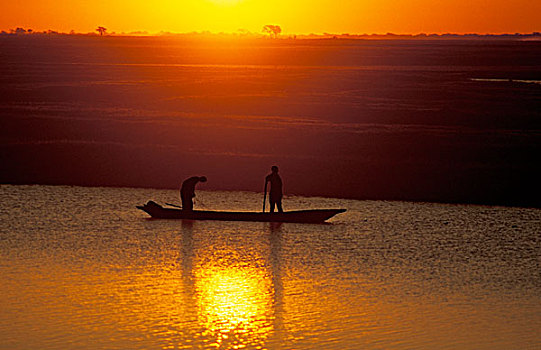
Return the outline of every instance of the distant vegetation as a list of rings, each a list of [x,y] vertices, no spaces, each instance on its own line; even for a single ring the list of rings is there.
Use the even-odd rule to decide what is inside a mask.
[[[27,29],[20,27],[6,31],[0,31],[0,35],[31,35],[35,36],[42,35],[98,35],[94,32],[84,33],[78,33],[73,30],[72,29],[69,33],[65,33],[52,30],[38,31],[31,29]],[[97,32],[99,28],[103,28],[105,34],[106,28],[102,27],[98,27]]]
[[[455,34],[451,33],[441,34],[395,34],[391,33],[381,34],[351,34],[347,33],[339,34],[328,33],[318,34],[286,35],[282,35],[282,28],[278,25],[265,25],[262,30],[265,36],[287,40],[296,39],[316,39],[335,40],[346,39],[353,40],[357,39],[366,40],[409,40],[478,40],[541,40],[541,32],[525,33],[503,34]],[[94,32],[84,33],[78,33],[72,30],[68,33],[59,32],[53,30],[37,31],[20,27],[6,31],[1,31],[0,35],[4,36],[68,35],[101,36],[105,34],[115,36],[170,36],[186,38],[259,38],[264,36],[259,33],[254,33],[244,30],[240,30],[236,33],[212,33],[207,31],[203,32],[179,33],[162,32],[153,34],[147,32],[141,31],[126,33],[107,32],[107,28],[99,25]]]
[[[100,26],[95,30],[101,35],[99,36],[103,36],[103,34],[105,34],[107,30],[105,27],[101,26]]]
[[[274,38],[278,38],[277,37],[282,31],[281,27],[278,25],[265,25],[262,30],[265,33],[269,34],[270,36],[274,36]]]

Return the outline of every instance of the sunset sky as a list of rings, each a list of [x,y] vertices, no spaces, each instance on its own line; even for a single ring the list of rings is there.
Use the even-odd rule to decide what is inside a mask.
[[[264,24],[279,24],[285,34],[332,33],[384,33],[391,32],[399,34],[434,33],[528,33],[541,30],[541,2],[529,0],[510,1],[506,0],[437,0],[344,0],[340,1],[322,0],[277,0],[273,1],[255,0],[169,0],[144,1],[140,0],[124,1],[85,0],[59,1],[28,0],[23,2],[4,1],[0,15],[0,30],[22,27],[41,31],[49,29],[64,32],[93,32],[98,25],[107,27],[110,32],[123,32],[144,31],[155,33],[162,31],[175,32],[209,31],[214,32],[236,32],[240,29],[258,33]]]

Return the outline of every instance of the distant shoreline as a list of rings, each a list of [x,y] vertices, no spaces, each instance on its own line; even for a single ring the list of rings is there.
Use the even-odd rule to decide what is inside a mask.
[[[312,40],[316,39],[325,40],[528,40],[537,41],[541,40],[541,32],[523,33],[506,33],[496,34],[486,33],[482,34],[478,33],[468,33],[464,34],[450,33],[428,33],[406,34],[384,33],[386,34],[373,33],[369,34],[331,33],[292,34],[283,34],[274,38],[258,33],[247,32],[225,33],[199,32],[182,33],[162,32],[158,33],[140,32],[123,32],[119,33],[115,32],[108,33],[102,36],[95,32],[83,33],[72,32],[68,33],[51,30],[43,31],[36,31],[19,27],[19,28],[0,31],[0,36],[29,37],[58,36],[71,37],[163,37],[193,39],[242,39],[283,40]]]

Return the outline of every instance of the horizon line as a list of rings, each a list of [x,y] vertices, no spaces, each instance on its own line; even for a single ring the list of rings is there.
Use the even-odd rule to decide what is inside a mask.
[[[6,30],[4,29],[0,31],[0,35],[16,36],[31,35],[63,35],[86,36],[99,36],[120,37],[124,36],[143,37],[206,36],[227,36],[240,37],[263,38],[272,38],[269,35],[262,32],[252,32],[242,29],[232,32],[214,32],[207,30],[201,31],[181,32],[161,31],[157,32],[141,31],[119,32],[105,32],[104,35],[100,35],[97,30],[89,32],[77,32],[73,30],[66,32],[58,31],[49,29],[45,30],[35,31],[30,28],[18,27]],[[277,35],[272,39],[295,39],[318,38],[350,39],[376,37],[399,38],[423,38],[438,37],[457,38],[466,37],[473,38],[486,37],[490,38],[529,37],[541,37],[541,32],[535,31],[527,33],[478,33],[474,32],[466,33],[444,32],[446,33],[395,33],[391,32],[383,33],[332,33],[326,32],[305,34],[285,33]]]

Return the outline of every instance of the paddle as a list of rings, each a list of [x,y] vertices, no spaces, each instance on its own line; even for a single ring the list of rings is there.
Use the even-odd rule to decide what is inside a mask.
[[[174,204],[166,203],[164,204],[174,207],[181,208],[183,207]]]
[[[265,181],[264,191],[263,206],[263,212],[265,212],[266,197],[267,191],[267,181]]]

